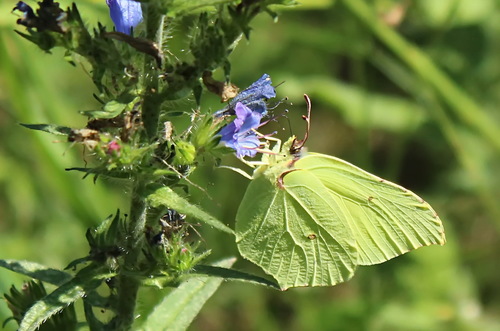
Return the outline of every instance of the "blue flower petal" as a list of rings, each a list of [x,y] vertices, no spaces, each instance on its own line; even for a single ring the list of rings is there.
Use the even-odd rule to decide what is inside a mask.
[[[254,134],[252,134],[240,139],[239,138],[238,144],[236,148],[236,156],[240,158],[246,156],[250,157],[254,157],[257,153],[257,149],[260,145],[260,141],[258,137]]]
[[[243,120],[239,128],[239,132],[248,132],[258,127],[262,118],[262,114],[251,110],[250,108],[246,106],[241,103],[236,103],[235,111],[237,118],[235,121],[235,125],[237,120]]]
[[[262,118],[262,114],[253,111],[242,103],[238,102],[235,107],[236,119],[221,129],[219,133],[221,136],[221,142],[226,146],[235,150],[237,157],[242,157],[247,156],[252,157],[256,155],[257,151],[256,149],[260,146],[260,142],[259,138],[253,130],[259,126]]]
[[[130,35],[132,31],[132,28],[134,28],[143,20],[142,14],[141,3],[131,0],[105,0],[110,9],[110,15],[116,27],[116,31],[124,33]]]

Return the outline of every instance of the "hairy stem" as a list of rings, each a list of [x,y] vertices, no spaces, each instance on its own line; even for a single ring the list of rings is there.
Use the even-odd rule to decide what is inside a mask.
[[[147,205],[142,193],[142,183],[139,177],[136,181],[132,194],[130,212],[130,217],[126,229],[126,253],[125,262],[123,268],[127,271],[134,270],[137,264],[142,242],[144,235],[144,230],[146,222],[147,210]],[[109,324],[109,330],[130,330],[134,321],[136,300],[139,287],[138,281],[133,277],[122,274],[117,277],[116,290],[117,288],[116,303],[116,315]]]

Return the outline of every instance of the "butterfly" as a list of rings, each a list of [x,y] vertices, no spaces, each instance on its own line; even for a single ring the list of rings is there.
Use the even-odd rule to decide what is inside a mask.
[[[282,289],[301,286],[330,286],[349,280],[358,266],[378,264],[417,248],[435,244],[444,245],[445,237],[442,222],[431,206],[414,193],[400,186],[369,173],[339,158],[319,153],[307,152],[303,147],[309,134],[310,116],[310,99],[306,96],[309,116],[302,116],[309,123],[305,138],[301,141],[292,136],[281,149],[276,145],[273,153],[263,155],[262,164],[255,171],[237,212],[235,229],[237,246],[242,256],[261,267],[264,271],[275,278]]]

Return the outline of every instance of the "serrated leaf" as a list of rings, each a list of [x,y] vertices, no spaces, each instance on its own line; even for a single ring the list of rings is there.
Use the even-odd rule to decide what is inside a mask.
[[[66,282],[73,277],[68,273],[55,269],[33,262],[28,261],[10,260],[5,260],[1,259],[0,262],[0,267],[8,269],[14,272],[28,276],[35,279],[55,285],[60,285]]]
[[[107,273],[101,273],[89,266],[81,271],[72,279],[59,287],[41,300],[37,301],[25,314],[20,324],[18,331],[33,331],[37,329],[49,318],[84,296],[86,292],[90,291],[98,287],[105,278],[109,278],[115,276],[115,274]]]
[[[197,315],[207,300],[213,295],[224,279],[215,277],[203,276],[191,278],[183,283],[177,288],[171,292],[164,299],[161,303],[157,305],[150,315],[147,317],[145,322],[140,329],[145,331],[168,330],[173,330],[178,331],[186,329]],[[215,266],[228,268],[232,266],[236,260],[235,258],[230,258],[217,262]]]
[[[68,127],[51,124],[25,124],[21,123],[19,124],[29,129],[41,131],[57,135],[63,135],[67,136],[71,133],[72,129]]]
[[[212,226],[217,229],[230,234],[234,234],[234,231],[220,221],[204,211],[197,206],[192,204],[187,200],[179,195],[170,188],[168,187],[162,187],[155,190],[153,193],[149,194],[147,199],[150,205],[155,208],[163,207],[173,209],[182,214],[185,214],[207,224]]]

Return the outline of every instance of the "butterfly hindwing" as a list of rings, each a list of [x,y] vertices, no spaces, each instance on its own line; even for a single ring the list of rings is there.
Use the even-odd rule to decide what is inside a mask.
[[[258,177],[251,182],[243,199],[236,217],[236,230],[238,247],[242,256],[262,267],[266,272],[274,277],[283,289],[300,286],[329,286],[348,280],[353,274],[356,267],[357,255],[354,238],[342,212],[343,208],[337,205],[336,201],[328,198],[329,192],[315,177],[303,171],[293,171],[285,176],[282,187],[277,183],[277,179],[264,176]]]

